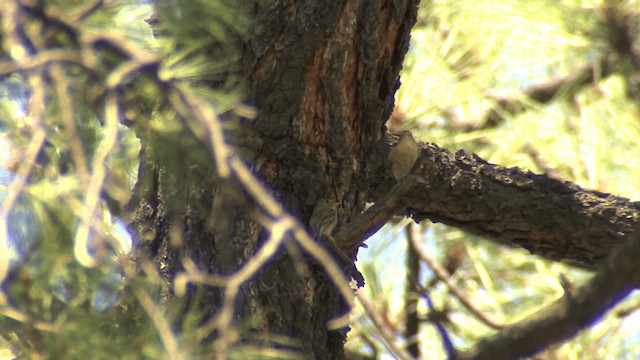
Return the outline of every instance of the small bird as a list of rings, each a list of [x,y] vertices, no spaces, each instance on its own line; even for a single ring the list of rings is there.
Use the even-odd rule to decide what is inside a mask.
[[[337,209],[340,203],[325,198],[319,201],[316,205],[312,213],[309,224],[316,238],[324,242],[340,259],[345,270],[348,268],[348,272],[355,280],[359,287],[364,286],[364,279],[361,273],[358,271],[353,262],[338,246],[333,236],[333,233],[337,225]]]
[[[319,201],[316,205],[312,213],[309,223],[314,233],[318,237],[324,237],[332,239],[332,235],[337,223],[337,208],[340,202],[333,202],[326,198]]]
[[[309,223],[316,237],[323,240],[339,257],[348,264],[350,261],[344,252],[338,247],[333,235],[335,229],[337,224],[337,208],[340,202],[333,202],[328,199],[324,199],[319,202],[316,205],[311,216]]]
[[[398,180],[408,175],[418,157],[418,146],[410,131],[405,131],[400,133],[400,137],[398,142],[391,150],[389,154],[389,159],[391,163],[391,172],[393,177]]]

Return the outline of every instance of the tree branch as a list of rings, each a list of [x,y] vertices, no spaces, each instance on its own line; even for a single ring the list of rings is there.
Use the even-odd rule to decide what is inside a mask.
[[[405,360],[414,359],[407,351],[403,349],[401,345],[396,342],[395,338],[396,336],[392,330],[387,327],[379,315],[375,307],[365,296],[357,292],[356,296],[363,308],[365,312],[374,325],[388,350],[398,359]]]
[[[374,234],[392,218],[396,214],[404,210],[405,195],[409,188],[416,187],[416,183],[420,181],[419,177],[411,176],[407,176],[397,183],[392,188],[383,198],[360,215],[353,221],[340,228],[334,236],[336,242],[340,248],[348,254],[359,246],[368,238]]]
[[[513,117],[529,109],[532,101],[542,104],[548,104],[560,94],[566,94],[568,98],[574,96],[587,86],[593,84],[600,79],[607,78],[613,74],[616,61],[612,56],[605,56],[578,66],[569,74],[556,76],[543,83],[532,85],[523,89],[518,96],[506,96],[497,94],[487,93],[486,97],[494,101],[495,105],[483,118],[473,122],[469,125],[462,125],[468,123],[457,118],[455,111],[451,108],[444,109],[442,115],[454,124],[457,132],[476,131],[480,129],[492,128],[504,123],[506,116]]]
[[[472,302],[464,293],[453,281],[448,271],[437,263],[428,253],[417,238],[411,238],[412,247],[421,259],[426,262],[428,266],[432,269],[437,278],[441,281],[446,284],[450,291],[471,314],[488,326],[494,329],[499,329],[504,326],[485,314],[472,303]]]
[[[581,330],[589,326],[611,308],[625,297],[640,284],[640,269],[637,265],[637,259],[640,255],[640,234],[636,233],[626,240],[608,259],[597,274],[584,286],[578,289],[574,293],[568,292],[553,304],[529,318],[502,329],[498,334],[491,338],[483,341],[468,351],[457,354],[457,359],[508,359],[532,356],[552,344],[564,341],[574,336]]]
[[[593,84],[596,80],[610,76],[613,72],[614,59],[608,57],[604,57],[578,67],[568,75],[554,77],[545,83],[533,85],[523,90],[523,95],[530,100],[543,104],[549,103],[552,100],[562,91],[570,90],[575,95],[586,85]],[[496,101],[499,108],[509,113],[513,116],[519,114],[526,108],[525,101],[515,98],[508,98],[500,96],[489,95],[489,97]],[[488,114],[486,122],[490,123],[500,123],[505,119],[497,111],[493,110]]]
[[[470,155],[460,151],[454,154],[433,144],[422,143],[420,156],[413,172],[418,179],[413,181],[402,195],[405,199],[393,199],[407,208],[406,214],[418,221],[426,219],[457,227],[466,231],[484,236],[499,242],[525,248],[532,253],[553,260],[562,260],[589,268],[595,268],[628,235],[638,230],[639,208],[640,203],[612,195],[586,190],[572,183],[560,181],[515,168],[506,168],[488,163],[475,155]]]
[[[419,225],[411,223],[404,227],[407,240],[406,267],[407,270],[404,299],[404,313],[405,323],[403,335],[407,343],[406,350],[415,358],[420,358],[420,349],[418,340],[420,324],[418,316],[418,300],[419,284],[421,271],[419,254],[413,245],[419,236]]]

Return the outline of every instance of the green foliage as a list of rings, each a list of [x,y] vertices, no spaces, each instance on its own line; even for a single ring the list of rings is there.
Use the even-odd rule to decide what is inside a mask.
[[[210,153],[197,142],[210,133],[174,110],[199,99],[213,115],[235,109],[241,91],[236,78],[238,55],[234,40],[241,38],[250,22],[234,2],[180,1],[157,8],[164,22],[150,26],[146,21],[154,12],[151,6],[135,2],[58,1],[10,5],[0,11],[3,24],[3,46],[0,61],[0,126],[3,146],[8,155],[2,159],[2,212],[0,217],[3,251],[0,257],[0,326],[1,350],[22,357],[113,359],[165,358],[174,353],[179,341],[188,345],[181,355],[201,353],[196,335],[186,330],[179,336],[169,324],[174,317],[183,317],[179,300],[172,309],[161,309],[161,282],[154,266],[137,259],[135,264],[128,253],[132,243],[122,224],[132,219],[126,208],[137,179],[140,153],[150,166],[162,167],[169,187],[176,189],[175,201],[184,201],[190,183],[213,178]],[[203,320],[196,314],[185,316],[193,328]],[[21,23],[13,23],[13,11],[20,12]],[[176,178],[177,173],[187,174],[188,179]]]
[[[161,23],[145,22],[153,12],[150,6],[135,1],[87,2],[59,0],[39,2],[15,22],[9,2],[2,8],[3,46],[0,56],[0,126],[5,146],[12,149],[4,164],[12,181],[3,183],[2,226],[7,230],[11,254],[0,254],[0,274],[3,280],[0,298],[0,355],[54,358],[167,358],[176,342],[188,356],[211,356],[200,344],[196,328],[203,321],[198,314],[180,314],[182,303],[171,309],[161,308],[162,282],[149,264],[132,264],[125,251],[131,246],[120,222],[130,220],[125,208],[137,177],[138,157],[165,170],[161,180],[174,191],[175,204],[186,199],[191,183],[211,178],[215,170],[208,151],[195,144],[210,144],[215,116],[230,130],[242,91],[236,73],[240,54],[234,41],[245,38],[250,22],[235,1],[159,1],[157,9]],[[496,163],[550,173],[590,188],[637,198],[640,184],[635,175],[640,134],[634,67],[612,46],[607,11],[611,6],[638,18],[638,2],[474,0],[423,1],[396,104],[406,113],[419,140],[436,142],[453,150],[464,148]],[[518,320],[563,295],[559,274],[566,274],[578,284],[588,275],[561,264],[546,262],[521,251],[495,245],[448,227],[431,225],[419,234],[440,263],[449,261],[447,251],[456,241],[465,244],[465,259],[453,278],[482,311],[503,323]],[[398,261],[407,251],[397,229],[386,229],[360,253],[368,289],[390,326],[399,331],[403,326],[404,265]],[[562,358],[606,358],[640,353],[634,341],[639,331],[615,311],[598,325],[564,346],[549,351]],[[437,282],[429,289],[437,310],[447,309],[448,328],[456,346],[467,346],[493,331],[460,305],[443,284]],[[587,82],[566,81],[550,100],[536,101],[527,96],[532,87],[545,85],[574,73],[579,66],[595,63],[614,53],[615,71]],[[349,347],[380,346],[371,323],[361,311],[356,313]],[[426,354],[445,356],[437,333],[426,319],[418,336]],[[265,358],[295,357],[284,351],[238,347],[231,357],[264,354]],[[188,107],[206,108],[209,119],[189,119]],[[180,315],[185,320],[179,330],[166,325]],[[432,280],[432,272],[423,269],[422,281]],[[633,308],[637,296],[619,307]],[[421,299],[419,313],[429,313]],[[291,339],[278,339],[284,346]],[[87,236],[78,235],[84,226]]]

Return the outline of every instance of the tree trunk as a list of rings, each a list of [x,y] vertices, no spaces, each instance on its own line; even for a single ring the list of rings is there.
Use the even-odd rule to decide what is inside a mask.
[[[258,118],[230,132],[256,171],[287,210],[306,224],[316,203],[325,198],[338,201],[338,227],[348,222],[363,211],[373,185],[385,176],[386,150],[384,123],[392,110],[394,93],[399,85],[398,74],[409,43],[409,33],[416,20],[417,1],[246,1],[255,23],[244,46],[243,75],[249,99],[259,110]],[[264,243],[269,233],[254,221],[254,205],[247,205],[241,191],[234,182],[217,178],[213,168],[178,168],[184,173],[171,173],[165,167],[176,169],[156,156],[157,151],[144,143],[146,158],[141,165],[135,200],[136,220],[131,224],[137,237],[152,239],[138,245],[159,265],[167,284],[166,302],[173,297],[171,281],[182,268],[181,257],[191,258],[204,273],[230,276],[249,260]],[[243,284],[239,296],[235,298],[234,319],[251,333],[258,333],[271,346],[282,336],[295,339],[294,344],[280,347],[304,353],[305,358],[342,358],[347,329],[327,329],[327,321],[348,311],[349,307],[323,269],[306,256],[308,271],[298,272],[292,256],[282,249],[257,276]],[[220,312],[225,295],[222,287],[190,287],[191,305],[199,307],[206,319]],[[181,238],[182,246],[177,246],[176,235]]]
[[[416,20],[417,1],[291,1],[244,1],[255,23],[243,44],[241,76],[249,102],[258,108],[258,117],[228,130],[227,134],[283,207],[303,224],[307,224],[316,203],[323,199],[338,201],[337,246],[355,258],[358,246],[394,213],[403,212],[417,220],[429,218],[523,248],[547,258],[567,260],[591,267],[600,263],[623,238],[637,231],[640,215],[637,205],[628,200],[585,190],[574,185],[513,169],[504,169],[462,152],[452,154],[432,144],[423,144],[413,175],[396,185],[387,172],[388,139],[384,125],[393,108],[393,96],[400,83],[398,76],[409,42],[409,33]],[[162,138],[152,144],[144,144],[145,153],[133,202],[137,216],[131,227],[142,242],[138,247],[158,264],[166,281],[165,301],[173,299],[173,280],[183,268],[183,259],[192,259],[203,273],[215,275],[233,275],[261,249],[270,234],[259,220],[257,204],[250,204],[236,180],[222,177],[214,166],[200,162],[195,166],[170,164],[157,154]],[[319,263],[303,253],[303,271],[294,245],[282,249],[231,297],[224,287],[190,285],[185,310],[196,308],[212,324],[210,338],[226,340],[220,316],[225,303],[233,305],[233,324],[244,328],[242,341],[263,343],[304,354],[308,358],[342,358],[347,329],[327,329],[327,321],[348,311],[350,299],[344,299]],[[185,140],[181,147],[190,150],[198,146]],[[377,204],[362,215],[367,201]],[[358,275],[347,267],[346,277]],[[249,334],[260,334],[260,340],[249,338]],[[185,159],[198,157],[185,151]],[[283,337],[295,342],[280,342]]]

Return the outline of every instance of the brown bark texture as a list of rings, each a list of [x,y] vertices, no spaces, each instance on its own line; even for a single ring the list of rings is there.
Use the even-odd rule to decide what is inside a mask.
[[[399,87],[399,72],[409,44],[409,33],[416,19],[417,0],[379,0],[372,1],[245,1],[255,24],[243,45],[242,73],[249,100],[259,111],[258,118],[228,132],[247,161],[286,209],[306,225],[316,202],[326,198],[338,201],[338,228],[363,211],[374,183],[385,176],[386,141],[384,135],[384,123],[392,111],[394,91]],[[131,224],[137,235],[152,238],[138,247],[159,264],[167,283],[166,300],[172,299],[171,281],[182,268],[180,259],[191,258],[204,272],[229,276],[256,253],[269,234],[255,220],[256,204],[247,204],[245,194],[233,181],[217,178],[214,169],[196,171],[185,168],[185,173],[171,175],[162,167],[162,160],[148,155],[141,165],[136,196],[136,220]],[[327,329],[327,321],[349,310],[348,302],[341,298],[331,280],[317,263],[305,256],[309,272],[298,272],[292,257],[284,249],[263,268],[259,275],[243,285],[235,304],[234,319],[272,345],[275,338],[289,337],[296,340],[280,348],[301,352],[307,358],[342,358],[347,329]],[[191,285],[189,294],[194,299],[187,307],[198,306],[206,317],[214,316],[221,308],[224,289]],[[183,243],[176,247],[176,228]],[[353,270],[346,269],[347,276],[354,276]],[[175,177],[181,179],[176,189]],[[143,229],[154,229],[150,235]]]
[[[475,155],[460,151],[453,154],[433,144],[422,144],[420,162],[414,169],[414,173],[423,175],[421,181],[406,192],[408,214],[418,221],[427,218],[435,222],[440,222],[508,244],[524,248],[537,255],[553,260],[562,260],[582,267],[595,268],[628,236],[638,231],[640,204],[621,197],[584,189],[572,183],[555,179],[514,168],[506,168],[488,163]]]
[[[506,169],[460,151],[456,155],[429,143],[420,143],[420,156],[411,176],[402,182],[402,192],[387,170],[388,138],[384,124],[391,113],[403,58],[409,46],[409,33],[416,20],[417,0],[333,0],[327,1],[277,0],[269,1],[243,1],[255,23],[243,44],[241,75],[249,102],[257,107],[259,116],[228,132],[249,164],[287,210],[306,225],[316,203],[325,198],[338,201],[337,245],[354,257],[360,244],[393,214],[406,214],[418,221],[428,219],[521,247],[549,259],[571,261],[591,268],[600,263],[622,239],[638,229],[639,205],[622,198],[582,189],[574,185],[516,169]],[[167,282],[166,300],[172,299],[171,281],[181,269],[181,259],[188,256],[206,274],[231,275],[257,253],[269,234],[256,220],[256,204],[247,203],[245,193],[233,180],[218,177],[214,168],[195,171],[185,166],[185,173],[168,174],[158,159],[148,157],[142,163],[135,200],[136,218],[132,225],[138,237],[151,238],[139,247],[160,265]],[[296,340],[280,347],[302,353],[306,358],[342,358],[347,329],[327,329],[327,321],[347,311],[349,307],[317,261],[303,255],[309,272],[298,272],[294,256],[284,248],[262,268],[258,276],[243,284],[234,305],[234,319],[269,345],[279,336]],[[215,315],[223,302],[225,289],[200,285],[188,288],[193,300],[184,306],[200,308],[206,318]],[[364,209],[367,202],[381,204],[388,200],[393,206],[377,217]],[[346,276],[357,276],[351,268],[345,269]],[[176,228],[182,242],[175,244]],[[182,179],[176,189],[175,177]],[[150,235],[143,229],[154,229]]]
[[[256,136],[262,144],[255,149],[257,170],[265,181],[274,188],[285,207],[306,222],[315,204],[323,198],[339,201],[338,214],[338,228],[363,211],[371,185],[367,173],[384,171],[382,134],[385,121],[393,107],[393,95],[398,86],[399,71],[409,43],[409,32],[415,22],[418,1],[283,1],[264,6],[262,1],[254,4],[255,28],[245,48],[244,61],[251,101],[259,107],[260,116],[250,136]],[[304,353],[313,357],[334,358],[341,355],[345,332],[326,330],[326,321],[346,310],[328,278],[316,268],[307,279],[284,274],[292,269],[288,259],[279,264],[273,264],[265,271],[264,278],[289,290],[271,292],[262,302],[253,301],[251,307],[275,308],[274,318],[286,316],[268,325],[276,333],[296,336],[306,348]]]

